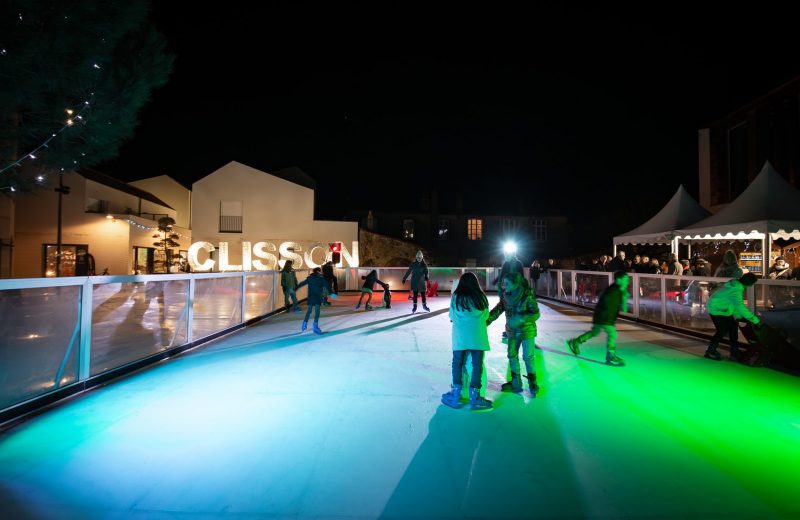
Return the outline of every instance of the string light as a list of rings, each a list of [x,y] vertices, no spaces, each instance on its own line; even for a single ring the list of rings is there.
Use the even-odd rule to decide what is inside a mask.
[[[86,111],[91,107],[91,103],[87,99],[84,103],[80,111],[75,116],[75,118],[68,118],[63,126],[55,132],[45,141],[38,146],[33,150],[24,156],[25,157],[33,160],[37,159],[36,153],[41,150],[49,148],[49,143],[59,135],[62,132],[66,129],[74,125],[74,119],[77,119],[83,122],[84,120],[82,113]],[[0,170],[0,174],[1,174],[12,168],[21,166],[19,161],[15,161]],[[73,114],[74,110],[68,108],[64,111],[69,115]],[[77,160],[73,160],[73,164],[78,164]],[[90,98],[91,100],[94,94],[92,93]],[[85,157],[85,152],[81,154]],[[63,167],[60,171],[64,171]]]

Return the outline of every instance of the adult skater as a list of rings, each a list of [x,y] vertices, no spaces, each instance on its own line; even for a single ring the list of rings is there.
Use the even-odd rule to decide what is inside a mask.
[[[409,267],[402,279],[402,283],[405,283],[409,276],[411,277],[411,289],[413,296],[413,302],[412,313],[416,312],[418,295],[422,294],[422,306],[425,311],[430,311],[426,303],[426,282],[429,278],[429,274],[428,267],[424,260],[422,251],[417,251],[415,261]]]

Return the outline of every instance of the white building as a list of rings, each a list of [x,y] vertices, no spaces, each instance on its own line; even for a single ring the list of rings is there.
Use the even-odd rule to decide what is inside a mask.
[[[214,270],[239,270],[242,264],[247,265],[246,253],[252,246],[252,259],[261,261],[261,265],[272,269],[277,261],[282,265],[287,258],[292,259],[295,267],[311,267],[323,263],[328,256],[330,242],[342,242],[344,265],[358,265],[358,222],[314,221],[314,181],[298,168],[293,168],[267,173],[233,161],[192,184],[192,207],[191,226],[195,242],[206,242],[214,246],[215,252],[200,250],[197,257],[201,263],[210,258],[215,261]],[[221,242],[227,245],[227,255],[219,248]]]
[[[166,254],[177,254],[177,251],[164,252],[153,244],[159,240],[152,236],[157,233],[158,219],[165,216],[178,220],[176,210],[152,194],[90,169],[82,169],[78,172],[64,172],[64,185],[69,187],[69,193],[62,196],[62,255],[60,269],[62,276],[87,275],[84,253],[88,253],[94,258],[96,274],[100,274],[107,268],[110,275],[131,274],[137,270],[142,273],[151,272],[168,272]],[[15,278],[27,278],[55,276],[58,211],[58,175],[50,175],[42,188],[32,193],[20,194],[14,201],[13,258],[11,275]],[[180,249],[188,249],[191,242],[190,229],[175,226],[174,231],[179,234]]]
[[[314,220],[314,181],[298,168],[291,168],[270,174],[236,162],[231,162],[194,183],[191,191],[166,175],[141,180],[127,184],[90,169],[64,173],[64,183],[71,191],[62,196],[62,256],[59,268],[62,276],[87,275],[87,252],[94,258],[96,275],[107,269],[110,275],[169,272],[169,262],[180,256],[189,258],[193,248],[199,263],[207,262],[205,270],[275,269],[291,257],[296,268],[314,267],[329,258],[329,243],[341,242],[343,266],[358,266],[358,223]],[[15,278],[55,276],[58,209],[58,176],[52,174],[43,187],[35,192],[18,195],[5,212],[0,211],[0,231],[9,228],[3,237],[4,243],[13,241],[13,255],[10,261],[4,258],[0,268],[11,266],[10,275]],[[167,251],[155,246],[159,217],[174,218],[179,246]],[[199,247],[191,248],[194,241]]]

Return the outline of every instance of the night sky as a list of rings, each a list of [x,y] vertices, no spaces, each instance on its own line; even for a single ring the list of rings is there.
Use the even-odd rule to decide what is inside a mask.
[[[493,213],[546,213],[570,216],[576,252],[610,244],[611,236],[637,226],[657,211],[682,183],[697,197],[697,130],[800,74],[793,18],[787,10],[737,10],[663,4],[674,11],[639,10],[614,12],[604,8],[530,7],[526,10],[458,4],[434,9],[424,4],[354,4],[251,7],[233,2],[189,10],[175,2],[156,2],[152,19],[168,39],[177,59],[169,84],[156,92],[144,110],[134,139],[124,146],[118,159],[97,168],[126,181],[166,174],[188,185],[233,159],[266,171],[297,165],[317,180],[317,218],[341,218],[347,209],[417,209],[422,190],[440,190],[445,205],[454,191],[462,191],[465,211]]]

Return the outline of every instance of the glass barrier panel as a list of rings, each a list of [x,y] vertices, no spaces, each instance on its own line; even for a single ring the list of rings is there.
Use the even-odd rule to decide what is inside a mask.
[[[91,351],[91,375],[95,375],[187,342],[187,318],[186,305],[189,280],[169,280],[95,285],[93,289]]]
[[[576,275],[576,303],[593,307],[597,302],[602,293],[609,286],[608,274],[604,273],[586,273],[578,272]]]
[[[431,283],[438,283],[439,290],[447,292],[451,291],[454,280],[458,280],[462,273],[462,269],[458,268],[429,268],[429,276]],[[476,275],[478,277],[479,283],[483,280],[481,287],[485,290],[486,282],[486,274],[485,270],[471,269]]]
[[[569,271],[561,271],[562,279],[562,293],[560,299],[567,301],[572,301],[572,273]]]
[[[701,291],[700,282],[689,277],[678,278],[680,279],[665,278],[666,296],[666,324],[677,327],[697,330],[701,330],[708,327],[710,321],[704,308],[701,304]],[[653,292],[653,297],[658,298],[660,307],[660,290]]]
[[[275,307],[275,302],[273,293],[275,277],[275,273],[270,272],[261,274],[249,274],[246,276],[245,293],[245,321],[265,315],[273,311]]]
[[[193,336],[195,340],[241,323],[241,276],[236,276],[221,278],[198,278],[195,282],[195,288],[193,310],[194,320],[192,324]]]
[[[70,384],[77,380],[79,345],[79,303],[81,286],[63,286],[59,287],[20,289],[7,289],[0,291],[0,322],[3,338],[0,348],[0,409],[7,407]]]
[[[755,286],[756,296],[756,309],[760,318],[793,346],[794,350],[789,355],[794,357],[793,362],[796,366],[800,357],[800,308],[800,283],[794,282],[785,283],[762,280]],[[779,357],[788,355],[786,353],[776,353]],[[787,360],[778,360],[782,363]]]
[[[389,285],[390,290],[400,291],[401,290],[410,290],[410,278],[404,285],[402,282],[402,277],[405,273],[407,269],[398,269],[380,268],[378,271],[378,277],[382,282],[390,284]],[[366,270],[362,272],[359,269],[359,279],[360,283],[359,288],[363,287],[364,280],[361,279],[360,276],[366,276],[371,270]],[[383,288],[376,284],[373,289],[377,292],[382,292]]]
[[[638,287],[632,287],[631,290],[638,290],[639,294],[639,302],[638,317],[641,319],[659,323],[661,322],[661,301],[660,297],[661,285],[661,276],[655,276],[651,277],[649,276],[638,275]]]

